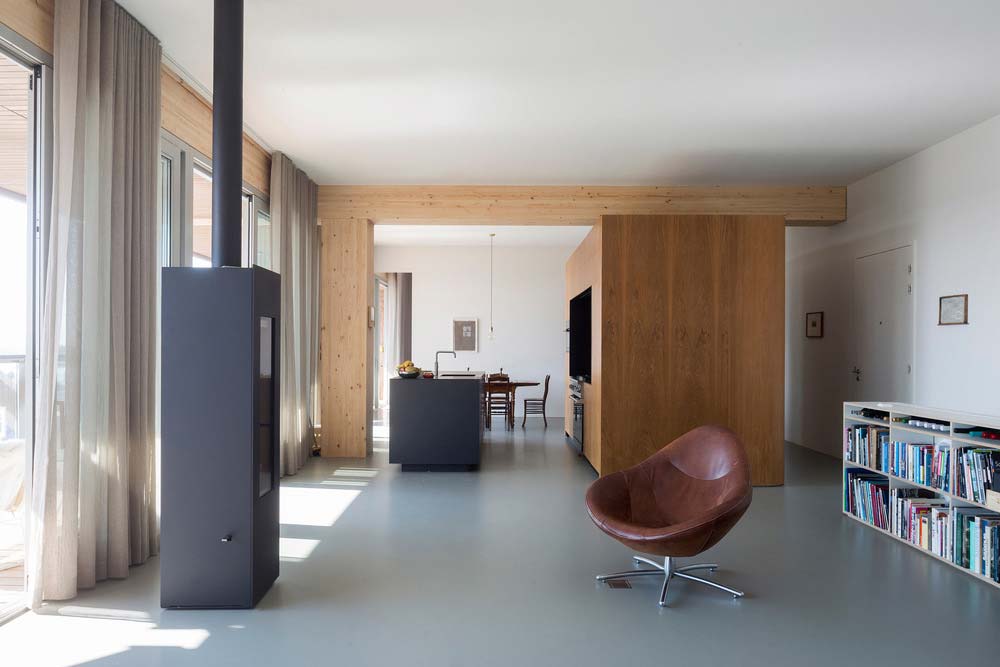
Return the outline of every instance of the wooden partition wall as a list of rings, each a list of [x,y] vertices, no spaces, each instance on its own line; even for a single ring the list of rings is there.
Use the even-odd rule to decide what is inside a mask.
[[[567,263],[568,298],[587,287],[586,280],[595,281],[594,319],[600,322],[600,331],[594,330],[593,384],[585,387],[585,430],[596,420],[599,436],[594,443],[593,429],[586,432],[585,454],[600,474],[607,474],[635,465],[687,430],[703,424],[722,424],[736,431],[747,446],[755,485],[783,484],[784,328],[784,219],[779,216],[655,216],[605,216]],[[598,243],[601,256],[594,258]]]

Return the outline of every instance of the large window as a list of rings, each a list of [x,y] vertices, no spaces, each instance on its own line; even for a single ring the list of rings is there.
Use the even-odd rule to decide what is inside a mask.
[[[173,163],[170,157],[161,154],[160,163],[159,191],[160,197],[160,266],[169,266],[171,262],[171,244],[173,223],[172,216],[174,203],[172,199]]]
[[[212,197],[213,185],[211,161],[174,136],[164,132],[161,138],[161,205],[162,235],[161,252],[171,260],[163,265],[210,267],[212,263],[212,232],[214,221],[212,215]],[[242,196],[241,217],[241,266],[259,265],[271,269],[277,253],[276,238],[273,234],[267,198],[250,186],[246,186]]]
[[[254,241],[254,231],[251,226],[250,222],[253,218],[253,202],[254,198],[251,194],[244,192],[242,201],[241,212],[241,264],[244,266],[251,266],[253,256],[252,249]]]
[[[274,249],[276,240],[272,236],[272,227],[270,213],[262,205],[256,209],[256,258],[255,263],[264,268],[275,270],[274,257],[275,253]]]
[[[193,197],[192,214],[192,250],[189,265],[207,267],[212,265],[212,179],[210,173],[204,168],[196,165],[193,169],[192,190]]]

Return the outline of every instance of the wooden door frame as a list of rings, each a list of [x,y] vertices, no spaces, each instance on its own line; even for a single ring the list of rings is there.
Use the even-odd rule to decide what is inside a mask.
[[[606,214],[704,214],[783,215],[787,226],[827,226],[846,220],[846,187],[834,186],[693,187],[685,186],[370,186],[325,185],[318,188],[317,217],[322,230],[320,352],[321,417],[324,456],[363,456],[371,452],[373,382],[370,364],[374,336],[370,326],[365,335],[360,326],[368,320],[366,309],[373,307],[374,245],[373,229],[376,224],[518,226],[560,225],[593,226]],[[333,327],[350,328],[351,351],[334,351],[336,338]],[[346,357],[366,359],[361,373],[346,361]],[[350,258],[345,266],[336,266],[344,257]]]

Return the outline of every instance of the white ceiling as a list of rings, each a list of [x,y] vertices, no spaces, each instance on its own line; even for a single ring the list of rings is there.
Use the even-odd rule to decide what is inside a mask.
[[[245,71],[245,120],[268,144],[289,154],[320,183],[379,184],[846,184],[999,113],[1000,1],[878,0],[732,2],[720,0],[530,0],[446,0],[362,2],[246,0]],[[211,3],[206,0],[118,0],[162,40],[166,53],[210,88],[211,84]]]
[[[378,224],[374,226],[375,246],[488,246],[490,242],[490,233],[495,233],[494,242],[495,246],[557,246],[576,247],[590,231],[591,226],[472,226],[450,225],[390,225]]]

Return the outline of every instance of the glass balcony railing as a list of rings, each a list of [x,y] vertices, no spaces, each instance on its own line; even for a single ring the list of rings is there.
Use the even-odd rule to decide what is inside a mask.
[[[0,355],[0,441],[11,440],[23,440],[27,433],[29,422],[27,412],[27,392],[30,386],[25,355]]]

